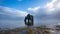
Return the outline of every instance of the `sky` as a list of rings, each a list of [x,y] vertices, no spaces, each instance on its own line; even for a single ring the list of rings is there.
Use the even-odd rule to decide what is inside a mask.
[[[24,21],[25,16],[28,14],[30,14],[34,16],[34,26],[45,25],[49,25],[54,24],[52,25],[57,24],[59,23],[60,25],[60,0],[0,0],[0,28],[11,28],[22,27],[23,26],[24,27],[25,26]]]

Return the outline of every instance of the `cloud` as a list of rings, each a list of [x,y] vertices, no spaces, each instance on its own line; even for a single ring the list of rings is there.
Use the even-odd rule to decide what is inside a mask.
[[[44,10],[43,13],[45,12],[45,14],[50,15],[55,13],[59,11],[57,10],[60,10],[60,0],[51,0],[49,3],[45,4],[44,8],[43,9]],[[42,7],[41,9],[40,6],[39,6],[32,8],[28,8],[27,10],[34,13],[39,13],[43,11],[41,11]]]
[[[13,16],[18,17],[16,16],[22,17],[27,15],[28,13],[24,11],[19,10],[7,7],[0,6],[0,12],[1,10],[0,14],[4,14]]]
[[[44,10],[43,13],[45,12],[46,15],[50,15],[55,13],[59,11],[57,10],[60,10],[60,0],[51,0],[49,3],[45,4],[44,8],[43,9]],[[43,11],[41,11],[42,7],[41,9],[40,6],[39,6],[32,8],[28,8],[27,10],[34,13],[39,13]]]
[[[44,9],[45,14],[48,15],[53,16],[60,19],[60,0],[52,0],[51,2],[47,3]]]
[[[40,6],[32,8],[30,8],[26,9],[29,11],[34,12],[38,12],[36,11],[40,10]]]
[[[35,14],[37,16],[41,16],[39,17],[43,16],[44,17],[48,15],[52,16],[51,19],[53,16],[57,18],[60,17],[60,0],[51,0],[49,3],[45,4],[44,8],[40,8],[40,6],[34,7],[35,8],[30,8],[26,9],[28,10],[28,12]],[[38,14],[36,14],[36,13],[37,13]]]
[[[45,8],[40,8],[37,10],[36,11],[34,6],[34,8],[28,8],[29,11],[35,13],[35,17],[34,15],[35,20],[35,24],[40,24],[38,23],[43,24],[55,24],[59,22],[60,22],[60,0],[52,0],[52,1],[48,3],[43,7]],[[37,11],[37,15],[36,13]]]
[[[60,0],[52,0],[52,1],[46,4],[46,9],[48,14],[51,14],[55,12],[55,11],[60,9]]]
[[[24,22],[24,18],[28,13],[23,11],[11,8],[7,7],[0,6],[0,27],[3,31],[3,29],[8,29],[6,28],[10,29],[20,27],[24,27],[25,26]]]
[[[45,4],[44,8],[37,7],[38,9],[35,9],[36,7],[33,8],[28,8],[28,12],[31,12],[35,14],[35,17],[36,19],[47,19],[48,20],[48,19],[52,19],[52,20],[57,18],[60,19],[60,0],[51,0],[52,1],[46,4]],[[37,14],[36,14],[37,13]],[[59,17],[59,18],[58,18]]]

